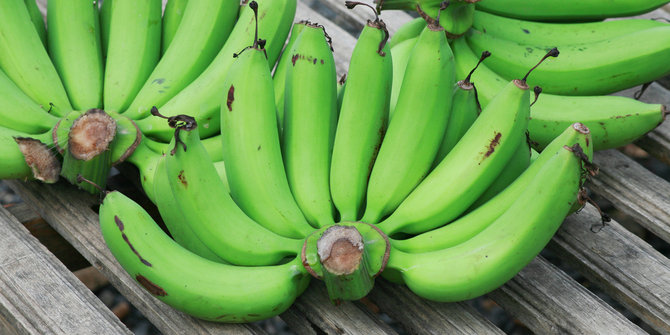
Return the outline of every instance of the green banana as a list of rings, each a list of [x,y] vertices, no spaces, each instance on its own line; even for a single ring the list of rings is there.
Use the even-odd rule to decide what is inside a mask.
[[[72,109],[66,92],[59,76],[30,18],[29,13],[23,0],[6,0],[0,2],[0,67],[13,82],[30,97],[44,108],[57,116],[63,116]]]
[[[578,123],[576,123],[567,128],[538,155],[536,159],[523,173],[496,196],[476,207],[472,206],[470,212],[446,225],[417,235],[406,239],[391,239],[390,241],[394,248],[409,253],[420,253],[440,250],[452,247],[467,241],[482,231],[504,213],[523,193],[542,167],[556,155],[568,157],[573,153],[563,150],[564,145],[570,147],[578,143],[582,148],[590,148],[590,135],[588,128]],[[587,158],[592,158],[590,149],[586,149]]]
[[[454,82],[454,70],[453,55],[443,30],[440,26],[428,25],[418,38],[407,65],[396,107],[370,175],[368,186],[366,207],[362,221],[369,223],[376,223],[395,209],[415,187],[429,171],[436,154],[446,126],[451,108],[451,95],[445,97],[444,93],[450,90]]]
[[[525,0],[482,0],[476,4],[477,9],[504,16],[523,19],[539,21],[594,21],[614,17],[619,17],[632,16],[648,12],[667,3],[667,0],[613,0],[609,1],[595,0],[565,0],[561,1],[547,0],[534,0],[531,5]]]
[[[188,0],[168,0],[165,6],[162,19],[162,33],[161,54],[165,53],[173,38],[183,17]]]
[[[0,126],[0,157],[0,179],[14,179],[19,178],[26,179],[30,179],[34,178],[46,182],[55,182],[58,178],[60,171],[60,163],[57,159],[53,147],[53,141],[51,131],[47,131],[40,134],[31,134]]]
[[[235,203],[223,185],[199,137],[196,124],[191,120],[180,128],[171,144],[172,150],[166,157],[166,166],[169,182],[175,198],[185,216],[189,221],[189,225],[200,240],[218,256],[233,264],[242,265],[266,265],[275,264],[285,257],[294,257],[302,247],[302,241],[279,236],[266,229],[248,217]]]
[[[101,38],[101,47],[103,59],[106,59],[107,55],[107,51],[109,42],[110,29],[112,4],[114,3],[114,0],[106,1],[103,0],[100,6],[99,11],[100,32]]]
[[[70,101],[75,110],[85,110],[93,108],[102,108],[103,80],[103,66],[97,3],[93,3],[89,0],[50,0],[47,4],[48,42],[50,56],[67,92]]]
[[[128,0],[113,0],[110,8],[109,37],[107,49],[104,78],[104,106],[106,111],[124,112],[155,67],[160,55],[161,13],[161,0],[138,1]]]
[[[238,52],[252,43],[254,38],[256,21],[253,12],[247,4],[241,8],[240,16],[230,36],[216,57],[200,76],[159,109],[165,116],[172,116],[186,113],[193,114],[200,126],[200,133],[203,138],[219,133],[221,100],[221,95],[224,90],[223,82],[233,60],[232,55]],[[258,2],[259,17],[258,28],[260,37],[267,40],[265,47],[267,52],[269,64],[274,64],[284,43],[294,17],[297,4],[296,0],[263,0]],[[138,125],[146,135],[166,142],[170,141],[173,131],[163,120],[151,117],[136,121]]]
[[[567,157],[557,155],[545,164],[525,189],[506,211],[486,228],[466,241],[449,248],[431,252],[414,254],[392,249],[385,273],[392,277],[400,276],[413,292],[424,298],[437,301],[459,301],[474,298],[496,289],[514,276],[538,254],[550,240],[576,201],[581,184],[581,159],[574,154]],[[576,150],[570,147],[562,150]]]
[[[424,17],[427,21],[434,20],[440,24],[444,28],[448,38],[453,39],[457,38],[465,33],[472,26],[475,9],[475,4],[471,1],[461,0],[463,1],[449,1],[445,8],[442,5],[433,7],[426,7],[417,5],[416,9],[419,14]]]
[[[307,21],[300,21],[293,24],[289,38],[278,61],[277,65],[273,74],[273,79],[275,98],[275,103],[277,111],[277,120],[280,134],[281,134],[284,120],[285,94],[286,73],[287,73],[289,64],[291,61],[292,56],[290,52],[297,38],[304,27],[308,24]]]
[[[45,47],[47,47],[47,35],[46,28],[43,16],[37,4],[36,0],[24,0],[26,6],[30,15],[32,23],[37,31],[41,41]]]
[[[559,46],[561,53],[561,59],[551,62],[534,72],[529,84],[541,86],[546,93],[568,95],[601,95],[615,92],[652,81],[670,73],[670,63],[664,61],[670,58],[670,25],[643,30],[586,45],[575,45]],[[527,45],[501,39],[479,31],[471,30],[466,37],[469,44],[475,52],[490,51],[493,55],[487,62],[487,66],[506,78],[514,78],[524,74],[524,70],[533,65],[533,59],[546,52],[546,48]]]
[[[391,49],[393,63],[392,76],[392,87],[390,95],[389,108],[389,120],[392,119],[397,103],[405,72],[410,57],[418,39],[418,38],[411,38],[401,42]]]
[[[170,46],[162,56],[160,60],[125,112],[126,116],[136,120],[148,116],[153,106],[160,107],[196,79],[212,61],[228,37],[236,21],[239,5],[238,1],[202,0],[200,1],[189,1],[184,11],[184,15]],[[194,110],[192,104],[188,111]]]
[[[155,297],[176,309],[202,319],[220,322],[249,322],[268,318],[279,314],[288,308],[299,294],[303,292],[311,278],[302,266],[299,258],[295,258],[281,265],[258,267],[245,267],[216,263],[196,255],[185,249],[171,239],[164,233],[143,208],[119,192],[112,192],[107,194],[100,208],[100,227],[107,246],[117,260],[130,276]],[[176,275],[177,269],[189,269]]]
[[[528,125],[529,134],[532,146],[537,149],[542,149],[567,127],[576,121],[584,124],[590,129],[592,137],[594,150],[601,150],[618,147],[631,142],[647,133],[662,122],[668,110],[661,104],[647,104],[630,98],[615,96],[586,96],[580,97],[555,95],[543,93],[531,110],[531,118]],[[485,107],[491,100],[504,86],[507,81],[484,65],[481,65],[477,72],[473,76],[473,80],[477,83],[479,101]],[[465,76],[477,62],[478,58],[468,45],[464,38],[454,40],[453,45],[458,76]]]
[[[554,23],[538,22],[515,19],[496,15],[481,11],[475,11],[472,28],[494,37],[516,42],[515,43],[547,47],[566,45],[582,45],[589,44],[656,27],[667,26],[669,24],[660,21],[645,19],[626,19],[579,23]]]
[[[0,68],[0,126],[6,127],[32,134],[37,134],[51,129],[58,120],[56,117],[46,112],[9,79],[5,73]]]
[[[525,81],[530,72],[523,78],[510,81],[483,110],[481,114],[447,156],[426,176],[389,217],[377,225],[389,236],[398,232],[417,233],[441,226],[462,214],[492,183],[508,162],[522,139],[527,127],[530,110],[529,88]],[[556,53],[548,53],[542,60],[549,56],[554,56]]]
[[[252,219],[269,230],[279,235],[292,238],[305,238],[313,229],[303,215],[291,193],[284,168],[276,118],[276,111],[272,79],[265,51],[256,39],[253,45],[242,52],[233,63],[225,81],[226,92],[221,109],[221,126],[223,155],[226,162],[226,174],[230,183],[231,195],[237,205]]]
[[[421,32],[423,31],[426,26],[426,20],[421,17],[417,17],[407,22],[397,29],[389,41],[389,45],[391,49],[400,44],[401,42],[418,37]]]
[[[286,77],[284,120],[282,136],[283,154],[286,172],[291,190],[304,215],[313,226],[321,227],[334,222],[334,211],[330,193],[329,179],[332,149],[337,117],[336,73],[332,50],[326,39],[324,27],[316,24],[307,24],[302,30],[290,51],[292,63],[287,72]]]

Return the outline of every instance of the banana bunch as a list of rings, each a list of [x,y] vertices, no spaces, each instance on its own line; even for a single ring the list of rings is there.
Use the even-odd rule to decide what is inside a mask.
[[[435,11],[446,4],[436,0],[385,0],[378,3],[384,9],[415,9],[427,20],[415,19],[402,26],[390,41],[400,63],[393,66],[403,72],[407,63],[403,57],[412,46],[425,22],[437,21],[447,30],[456,32],[449,35],[456,59],[458,76],[465,76],[478,60],[476,56],[487,50],[492,55],[477,73],[473,74],[472,80],[478,83],[480,103],[485,106],[509,80],[520,77],[535,63],[538,56],[555,47],[560,50],[561,56],[537,69],[528,80],[530,85],[542,87],[544,93],[532,110],[528,128],[533,147],[541,149],[572,123],[581,122],[591,129],[595,151],[621,146],[642,136],[662,122],[669,111],[659,104],[646,104],[628,98],[614,97],[609,94],[647,83],[670,73],[670,64],[666,61],[670,55],[670,26],[667,22],[639,19],[600,20],[612,17],[623,17],[647,12],[668,3],[668,1],[617,1],[613,2],[591,1],[534,1],[530,3],[514,0],[451,1],[438,19]],[[455,5],[459,8],[469,6],[471,11],[456,18],[443,14]],[[462,24],[467,25],[467,29],[455,29]],[[395,100],[392,94],[392,107]]]

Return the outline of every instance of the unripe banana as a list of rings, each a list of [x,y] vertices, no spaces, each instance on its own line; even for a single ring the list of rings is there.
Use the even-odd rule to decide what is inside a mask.
[[[416,10],[425,18],[436,18],[440,25],[444,28],[448,38],[452,39],[457,38],[465,33],[472,26],[475,9],[475,4],[471,1],[460,0],[462,1],[450,1],[437,17],[442,5],[433,7],[427,6],[417,6]]]
[[[284,120],[285,92],[286,74],[292,57],[291,50],[298,36],[307,23],[306,21],[301,21],[293,24],[289,39],[279,59],[273,75],[274,90],[275,96],[275,103],[277,111],[277,121],[280,133],[281,134]]]
[[[207,320],[221,322],[248,322],[269,318],[286,310],[309,283],[310,278],[298,257],[282,265],[261,267],[243,267],[216,263],[196,255],[180,246],[166,235],[143,208],[119,192],[108,193],[100,207],[100,223],[102,234],[108,247],[116,259],[131,277],[158,299],[175,308],[193,316]]]
[[[161,30],[161,0],[153,0],[138,1],[130,0],[113,0],[110,8],[109,37],[106,58],[104,80],[104,106],[106,111],[123,112],[138,92],[156,65],[160,56]]]
[[[329,179],[332,149],[337,117],[336,110],[337,106],[336,85],[337,80],[333,55],[322,26],[315,24],[308,24],[302,30],[290,52],[292,62],[287,72],[284,120],[282,136],[284,162],[289,184],[293,194],[304,215],[311,224],[320,227],[334,222],[334,211],[330,193]]]
[[[361,32],[351,57],[346,85],[342,100],[334,143],[330,171],[330,186],[333,202],[339,212],[341,221],[356,221],[361,213],[364,205],[368,178],[384,135],[388,121],[389,99],[392,83],[392,57],[386,41],[388,33],[382,20],[368,22]]]
[[[391,49],[393,64],[392,75],[393,73],[392,84],[389,106],[389,121],[392,117],[396,107],[405,72],[408,62],[418,38],[411,38],[397,44],[396,46]]]
[[[0,54],[0,67],[13,82],[30,97],[45,109],[50,111],[57,116],[63,116],[72,109],[71,105],[60,78],[32,22],[25,4],[23,0],[6,0],[0,2]]]
[[[28,10],[31,20],[37,31],[41,41],[46,49],[47,45],[47,35],[46,28],[43,16],[37,4],[36,0],[24,0],[26,6]]]
[[[665,107],[659,104],[647,104],[630,98],[615,96],[588,96],[580,97],[543,94],[533,106],[528,127],[532,146],[537,149],[541,149],[557,136],[567,127],[575,122],[581,122],[590,129],[592,137],[594,150],[601,150],[618,147],[631,142],[653,129],[662,122],[667,111]],[[502,89],[507,81],[483,64],[473,76],[473,81],[477,82],[480,103],[484,106]],[[458,76],[465,76],[478,61],[476,54],[470,49],[465,38],[454,40],[453,45]]]
[[[396,31],[393,35],[389,42],[389,46],[393,49],[394,47],[407,40],[415,38],[419,36],[426,26],[426,22],[421,16],[407,22],[400,27]]]
[[[226,172],[230,185],[232,197],[240,208],[252,219],[271,231],[279,235],[292,238],[305,238],[313,229],[303,215],[291,193],[283,163],[276,120],[276,111],[272,78],[264,49],[256,42],[249,48],[244,50],[233,63],[225,81],[226,88],[221,109],[221,126],[223,155],[226,162]]]
[[[44,132],[52,128],[58,119],[44,110],[28,96],[8,78],[4,72],[0,69],[0,126],[5,127],[32,134],[36,134]]]
[[[140,119],[150,115],[151,108],[155,106],[160,107],[197,78],[212,61],[228,37],[236,21],[239,5],[237,1],[202,0],[198,1],[189,1],[185,9],[184,16],[170,45],[124,114],[131,119]],[[188,112],[192,113],[193,109],[191,105]]]
[[[530,85],[540,85],[545,93],[568,95],[604,95],[646,83],[670,73],[670,63],[666,61],[670,56],[670,25],[639,31],[598,42],[591,43],[586,47],[579,45],[558,46],[562,57],[546,64],[535,71],[529,81]],[[522,44],[497,38],[472,29],[466,37],[473,50],[478,53],[488,49],[492,54],[486,65],[506,78],[516,78],[525,73],[526,69],[533,65],[534,58],[546,52],[546,48]]]
[[[174,36],[183,17],[188,0],[168,0],[163,13],[162,22],[162,33],[161,54],[165,53]]]
[[[565,0],[561,1],[547,0],[534,0],[531,5],[525,0],[483,0],[477,3],[477,8],[492,13],[504,16],[537,21],[592,21],[601,20],[606,18],[632,16],[650,11],[667,3],[667,0],[614,0],[610,1],[594,0]]]
[[[445,96],[444,92],[450,92],[454,82],[454,70],[453,55],[442,28],[429,25],[420,35],[410,57],[400,91],[396,107],[370,175],[367,193],[367,203],[362,221],[369,223],[376,223],[395,209],[424,177],[428,173],[436,154],[448,120],[451,107],[451,95]]]

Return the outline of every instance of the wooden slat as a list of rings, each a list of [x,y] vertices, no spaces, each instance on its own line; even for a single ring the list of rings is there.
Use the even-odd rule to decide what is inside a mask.
[[[94,266],[109,279],[111,283],[159,329],[165,334],[254,334],[263,333],[256,326],[244,324],[217,324],[196,319],[178,311],[159,301],[134,281],[116,261],[106,246],[99,229],[98,216],[90,207],[96,204],[95,198],[87,195],[71,186],[62,182],[54,185],[47,185],[36,182],[22,182],[13,180],[7,182],[14,191],[29,204]]]
[[[582,211],[567,218],[548,246],[554,252],[569,263],[591,281],[660,333],[670,335],[670,260],[642,240],[613,220],[606,227],[591,229],[600,226],[600,217],[594,206],[588,205]]]
[[[623,212],[635,218],[635,221],[670,244],[670,183],[654,174],[627,156],[616,150],[608,150],[595,153],[594,161],[600,168],[600,172],[587,184],[588,188],[608,199],[617,208]]]
[[[537,257],[511,280],[502,287],[490,293],[489,296],[508,312],[516,317],[535,333],[540,334],[647,334],[642,330],[591,292],[586,289],[562,271],[541,257]]]
[[[456,303],[439,303],[419,298],[406,287],[390,283],[382,279],[376,279],[375,287],[368,296],[381,310],[402,324],[406,331],[412,334],[504,334],[502,331],[464,302]]]
[[[132,334],[115,315],[36,239],[27,230],[20,222],[13,217],[4,208],[0,208],[0,258],[0,314],[7,324],[24,334]]]
[[[368,20],[373,20],[374,16],[372,11],[360,5],[353,10],[347,9],[342,0],[303,0],[311,6],[330,13],[330,15],[326,15],[329,19],[336,23],[343,22],[346,30],[356,37]],[[403,11],[395,10],[382,11],[380,17],[386,24],[390,34],[393,35],[402,24],[411,20],[412,16]],[[370,1],[366,3],[372,4]]]
[[[21,203],[11,204],[4,206],[6,210],[20,222],[24,223],[38,219],[40,219],[39,215],[29,206],[22,202]]]

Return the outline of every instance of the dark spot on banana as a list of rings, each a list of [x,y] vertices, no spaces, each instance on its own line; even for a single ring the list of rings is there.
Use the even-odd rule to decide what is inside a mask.
[[[145,265],[150,267],[153,265],[152,264],[142,257],[129,240],[126,234],[123,232],[124,226],[122,222],[118,217],[119,216],[115,216],[115,221],[117,225],[122,233],[122,237],[127,244],[130,248],[133,253],[137,255],[141,262]]]
[[[322,59],[320,60],[321,64],[324,64],[324,60]]]
[[[300,56],[299,54],[296,54],[292,56],[291,61],[293,66],[295,66],[296,62]]]
[[[495,151],[495,147],[500,143],[500,139],[502,135],[501,133],[497,132],[496,133],[496,134],[490,143],[487,151],[484,155],[484,159],[488,157]]]
[[[259,145],[257,149],[259,152],[261,150],[261,146]]]
[[[232,104],[234,100],[234,87],[235,86],[231,85],[228,91],[227,96],[227,107],[229,111],[232,111]]]
[[[159,78],[155,79],[151,82],[154,83],[159,84],[163,84],[165,80],[164,78]]]
[[[167,296],[167,292],[161,287],[151,281],[145,277],[139,274],[136,276],[136,280],[148,291],[152,294],[156,296]]]
[[[188,183],[184,174],[184,172],[185,171],[181,170],[178,175],[178,178],[181,183],[186,187],[188,186]]]
[[[259,314],[254,313],[251,313],[247,314],[247,316],[254,317],[258,317],[261,315]]]
[[[123,223],[118,216],[115,215],[114,218],[114,220],[116,224],[120,231],[123,231],[124,229],[124,225]]]
[[[529,34],[530,34],[530,31],[524,28],[525,29],[522,29],[524,33]]]

